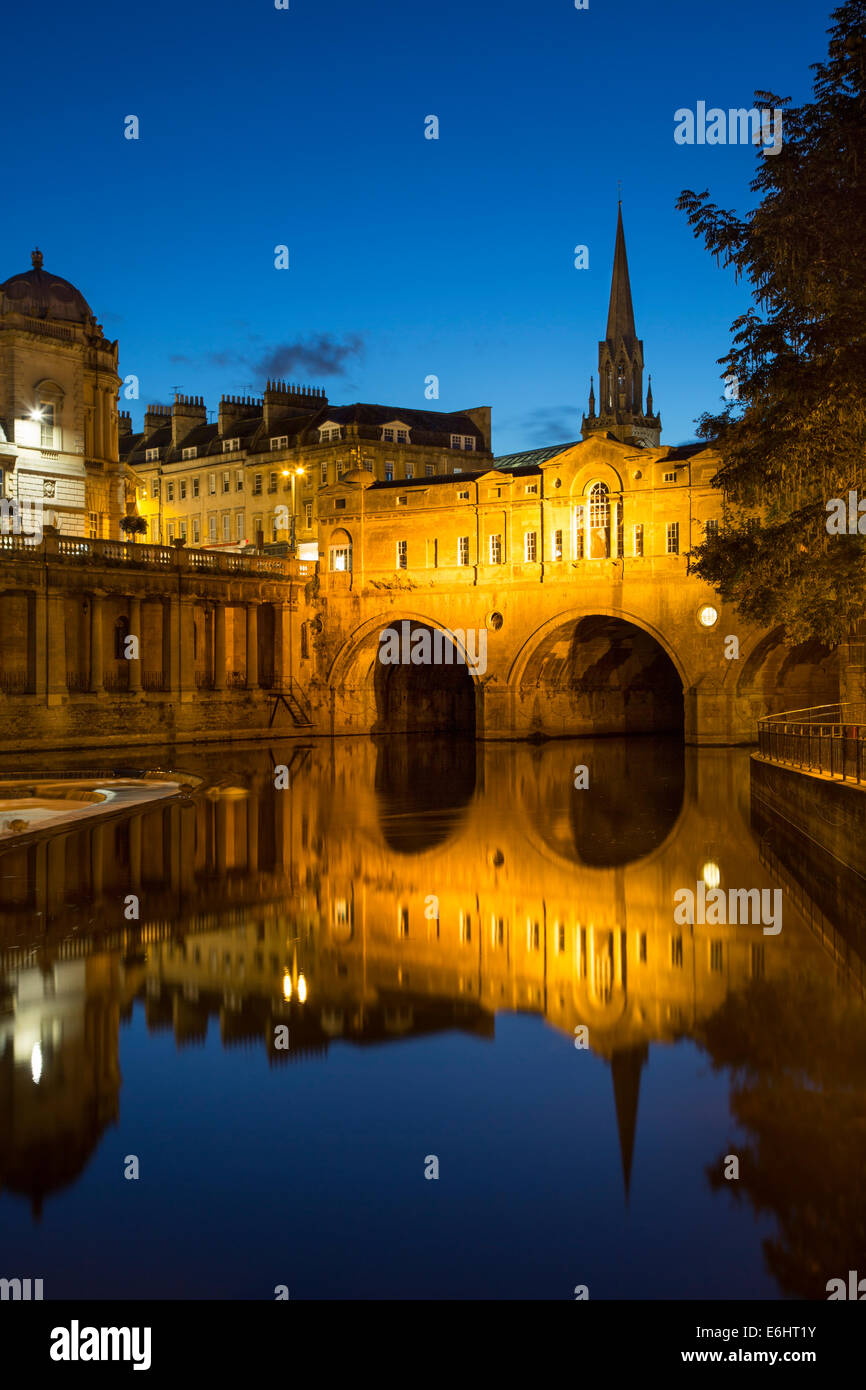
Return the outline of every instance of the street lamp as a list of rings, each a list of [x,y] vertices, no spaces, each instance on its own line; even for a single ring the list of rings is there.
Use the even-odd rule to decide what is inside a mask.
[[[282,474],[283,478],[291,476],[292,488],[291,522],[290,541],[290,545],[293,553],[295,549],[295,499],[296,479],[305,473],[303,466],[299,466],[291,472],[287,469],[282,469]]]

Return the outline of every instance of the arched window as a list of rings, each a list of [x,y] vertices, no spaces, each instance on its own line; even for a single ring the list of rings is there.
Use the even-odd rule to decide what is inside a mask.
[[[610,499],[608,485],[602,482],[595,482],[589,490],[588,519],[588,543],[586,548],[589,558],[607,558],[610,554]]]
[[[334,532],[331,537],[329,545],[329,572],[352,572],[352,541],[349,533],[342,529]]]

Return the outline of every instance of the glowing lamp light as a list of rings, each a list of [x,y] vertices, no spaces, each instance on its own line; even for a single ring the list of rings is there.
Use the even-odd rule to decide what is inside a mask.
[[[31,1054],[31,1073],[34,1084],[39,1084],[41,1078],[43,1067],[42,1051],[40,1042],[36,1042],[33,1046]]]
[[[288,1001],[292,998],[292,982],[290,974],[286,972],[283,979],[283,995],[285,1000]]]
[[[298,980],[298,998],[300,1003],[305,1003],[307,996],[307,987],[304,975],[300,973]]]
[[[703,865],[701,876],[708,889],[714,889],[718,887],[720,882],[720,870],[718,864],[712,861],[709,861]]]
[[[708,604],[701,607],[698,613],[698,619],[701,625],[706,628],[710,628],[714,626],[718,620],[719,616],[718,610],[713,606]]]
[[[44,411],[40,408],[36,407],[31,410],[29,414],[30,419],[37,421],[41,421],[44,417]]]

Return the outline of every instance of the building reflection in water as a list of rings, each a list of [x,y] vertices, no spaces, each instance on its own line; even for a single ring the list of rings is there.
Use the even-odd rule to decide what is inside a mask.
[[[749,827],[748,760],[740,751],[687,749],[663,739],[526,744],[438,742],[417,738],[176,752],[175,765],[204,779],[193,798],[60,834],[0,855],[0,1098],[0,1186],[40,1202],[79,1175],[119,1105],[118,1033],[139,999],[150,1031],[171,1030],[180,1048],[202,1042],[215,1021],[223,1046],[262,1047],[273,1065],[295,1064],[340,1042],[366,1044],[459,1029],[492,1039],[498,1011],[535,1012],[568,1038],[587,1024],[590,1049],[609,1063],[626,1194],[634,1159],[640,1085],[652,1046],[691,1037],[735,1075],[732,1111],[756,1135],[751,1176],[737,1195],[773,1210],[767,1154],[787,1166],[791,1211],[799,1197],[795,1111],[805,1089],[819,1090],[828,1123],[844,1123],[846,1088],[863,1078],[862,1050],[846,1044],[836,1073],[831,1055],[785,1077],[785,1103],[776,1098],[771,1137],[761,1134],[769,1109],[756,1101],[772,1083],[778,1061],[770,1019],[785,1033],[808,982],[809,1006],[863,1036],[863,1008],[848,967],[787,903],[781,938],[749,926],[673,926],[674,892],[703,878],[711,887],[774,886]],[[810,1289],[804,1259],[781,1246],[770,1262],[784,1287]],[[843,1221],[863,1224],[863,1202],[852,1194]],[[274,789],[274,764],[289,765],[289,789]],[[834,1170],[836,1190],[858,1191],[856,1178]],[[275,1027],[289,1024],[291,1049],[275,1048]],[[862,1135],[839,1162],[863,1163]],[[138,921],[123,917],[129,893],[141,902]],[[589,789],[574,789],[574,768],[589,768]],[[832,1221],[837,1248],[846,1249],[842,1218]],[[816,1156],[803,1170],[821,1185]]]

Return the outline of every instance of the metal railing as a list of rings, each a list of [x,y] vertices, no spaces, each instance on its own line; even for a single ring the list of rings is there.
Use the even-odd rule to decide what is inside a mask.
[[[838,703],[765,716],[758,721],[759,754],[770,762],[828,775],[843,781],[866,782],[866,705],[851,703]]]

